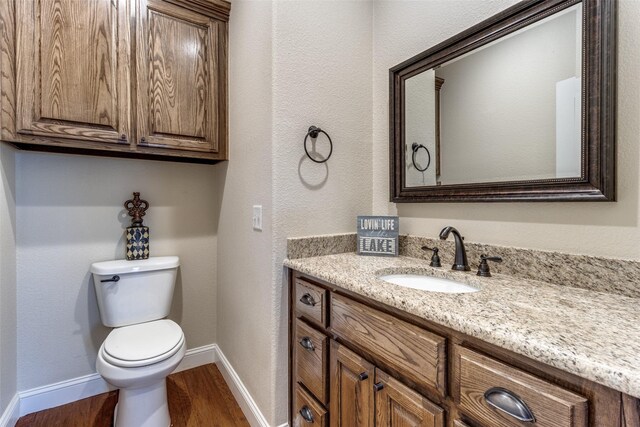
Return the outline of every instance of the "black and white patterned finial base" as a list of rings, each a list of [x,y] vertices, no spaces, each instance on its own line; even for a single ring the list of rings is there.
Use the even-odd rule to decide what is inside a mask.
[[[135,260],[148,259],[150,254],[149,249],[149,228],[145,226],[133,226],[131,227],[127,227],[126,232],[127,245],[126,254],[126,260]]]

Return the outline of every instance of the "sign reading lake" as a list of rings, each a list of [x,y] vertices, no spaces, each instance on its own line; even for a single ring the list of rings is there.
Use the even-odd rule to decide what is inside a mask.
[[[398,256],[399,217],[395,216],[357,216],[357,254],[362,255]]]

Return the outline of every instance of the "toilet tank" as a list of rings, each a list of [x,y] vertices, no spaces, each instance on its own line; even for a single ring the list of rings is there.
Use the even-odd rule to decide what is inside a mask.
[[[179,261],[178,256],[168,256],[164,257],[151,257],[145,260],[128,261],[124,260],[117,260],[93,263],[90,270],[93,277],[101,320],[104,325],[110,327],[119,327],[161,319],[169,315],[172,300]]]

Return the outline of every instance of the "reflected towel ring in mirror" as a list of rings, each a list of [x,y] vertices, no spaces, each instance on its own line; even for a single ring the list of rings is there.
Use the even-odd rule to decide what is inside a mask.
[[[421,144],[414,142],[412,145],[412,161],[413,165],[418,171],[422,172],[426,171],[429,167],[431,162],[431,156],[429,151],[427,147]],[[416,155],[418,151],[421,147],[422,148],[426,151],[428,158],[427,164],[426,167],[422,168],[419,167],[416,162]]]
[[[306,154],[313,162],[318,163],[323,163],[327,161],[332,155],[333,147],[332,141],[329,135],[322,129],[312,125],[309,128],[304,140],[304,149]],[[319,160],[313,158],[310,154],[307,148],[307,140],[310,135],[312,139],[316,139],[320,133],[325,134],[329,142],[330,149],[329,153],[325,159]]]

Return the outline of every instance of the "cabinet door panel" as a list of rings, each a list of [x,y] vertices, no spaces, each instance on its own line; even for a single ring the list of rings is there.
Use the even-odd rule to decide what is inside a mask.
[[[343,346],[332,340],[331,344],[330,367],[331,378],[330,393],[330,423],[332,427],[374,427],[373,415],[374,409],[373,383],[374,375],[374,366]]]
[[[218,152],[218,124],[219,92],[216,77],[218,66],[218,35],[220,23],[206,16],[157,0],[141,0],[139,4],[138,31],[139,50],[138,55],[138,127],[141,145],[197,151]]]
[[[376,408],[376,427],[444,427],[444,418],[443,409],[436,405],[387,374],[376,368],[376,383],[382,385],[382,388],[376,392],[375,400]]]
[[[16,2],[17,30],[17,130],[18,134],[124,143],[120,136],[128,137],[130,132],[130,55],[129,0],[32,0]]]

